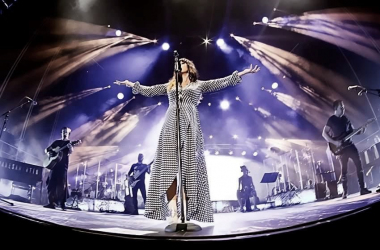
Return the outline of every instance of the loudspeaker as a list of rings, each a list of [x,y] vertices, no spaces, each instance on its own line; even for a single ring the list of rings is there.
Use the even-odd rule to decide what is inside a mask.
[[[324,183],[317,183],[315,186],[316,199],[318,200],[321,199],[325,199],[326,197],[326,184]]]
[[[137,210],[138,209],[134,207],[133,203],[133,199],[130,195],[126,195],[128,196],[125,196],[124,207],[124,213],[133,215],[134,214],[138,213]]]

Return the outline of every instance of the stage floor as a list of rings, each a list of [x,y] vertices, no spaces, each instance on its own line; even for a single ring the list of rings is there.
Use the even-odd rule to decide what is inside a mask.
[[[215,214],[215,222],[211,224],[191,221],[199,225],[204,229],[198,232],[188,232],[166,233],[164,230],[168,222],[151,220],[146,218],[142,215],[129,215],[114,213],[103,213],[71,210],[63,211],[59,209],[53,210],[37,205],[12,201],[15,204],[12,206],[0,201],[0,209],[21,215],[61,225],[82,229],[93,230],[102,232],[122,234],[133,236],[148,236],[177,238],[204,237],[208,238],[214,236],[232,237],[237,234],[258,233],[265,233],[266,230],[281,229],[285,229],[299,224],[317,221],[354,210],[380,201],[380,194],[372,190],[372,194],[365,195],[353,194],[344,200],[340,198],[329,200],[309,203],[277,208],[271,208],[255,212],[247,213],[219,213]]]

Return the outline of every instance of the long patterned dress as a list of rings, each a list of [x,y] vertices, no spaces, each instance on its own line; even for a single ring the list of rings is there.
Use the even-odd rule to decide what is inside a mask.
[[[234,86],[241,82],[241,78],[236,71],[229,76],[222,78],[213,80],[203,81],[198,80],[190,83],[182,89],[179,85],[180,105],[180,124],[181,146],[182,170],[182,179],[187,199],[187,220],[192,219],[201,222],[213,222],[213,212],[210,198],[208,178],[204,154],[204,143],[197,106],[198,106],[202,93],[213,92],[223,89],[229,86]],[[178,170],[176,140],[176,92],[174,86],[168,93],[167,89],[168,83],[151,86],[143,86],[137,81],[132,89],[133,94],[141,94],[148,97],[163,95],[168,95],[169,105],[165,116],[165,120],[160,134],[154,161],[152,168],[150,181],[145,208],[145,217],[158,220],[165,220],[169,213],[166,192],[177,176]],[[181,216],[181,210],[177,209],[178,216]],[[178,200],[177,208],[180,204]]]

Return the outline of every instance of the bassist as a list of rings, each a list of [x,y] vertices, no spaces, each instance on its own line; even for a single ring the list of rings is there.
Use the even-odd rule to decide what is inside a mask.
[[[53,169],[50,172],[46,182],[48,194],[48,199],[49,203],[43,207],[55,209],[56,206],[59,202],[62,210],[65,210],[65,203],[68,196],[67,174],[69,163],[69,156],[73,151],[73,147],[70,142],[69,137],[71,129],[67,127],[63,127],[61,131],[61,140],[55,140],[49,147],[45,149],[45,153],[49,155],[53,155],[53,149],[58,147],[61,148],[67,145],[67,146],[63,151],[62,149],[63,155],[61,161],[57,162]]]
[[[138,210],[137,193],[139,189],[140,191],[145,205],[146,199],[145,177],[146,173],[150,174],[150,165],[144,164],[142,163],[144,159],[143,153],[142,155],[141,152],[138,156],[138,162],[132,165],[128,173],[129,179],[131,184],[136,181],[138,181],[134,187],[132,187],[132,193],[133,205],[135,210],[133,214],[138,216]],[[137,178],[135,177],[138,176]]]
[[[340,152],[339,159],[341,167],[341,174],[339,182],[341,182],[343,186],[343,199],[347,198],[347,172],[348,162],[351,158],[356,167],[358,181],[361,195],[372,193],[365,186],[364,179],[364,175],[359,153],[351,138],[343,142],[342,142],[341,138],[349,134],[354,131],[354,127],[352,125],[350,121],[345,115],[345,108],[344,104],[342,100],[336,100],[333,104],[334,115],[333,115],[328,119],[327,123],[323,129],[322,135],[327,142],[333,144],[338,147],[345,146],[345,148]],[[362,134],[366,131],[364,126],[358,134]]]

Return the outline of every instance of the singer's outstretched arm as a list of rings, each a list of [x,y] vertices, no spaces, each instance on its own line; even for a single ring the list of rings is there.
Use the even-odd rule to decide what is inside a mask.
[[[199,82],[202,93],[213,92],[221,90],[230,86],[234,86],[241,82],[242,78],[239,76],[237,71],[235,71],[229,76],[222,78],[204,81],[197,81]]]
[[[168,83],[155,85],[151,86],[146,86],[142,85],[138,82],[135,82],[132,88],[132,93],[135,94],[140,94],[149,97],[157,96],[162,95],[167,95],[167,89]]]
[[[242,80],[242,76],[249,73],[256,73],[261,69],[257,65],[253,68],[251,64],[250,68],[244,70],[240,72],[236,71],[235,71],[229,76],[222,78],[212,80],[204,81],[199,81],[202,93],[213,92],[218,91],[230,86],[234,86],[241,82]]]

